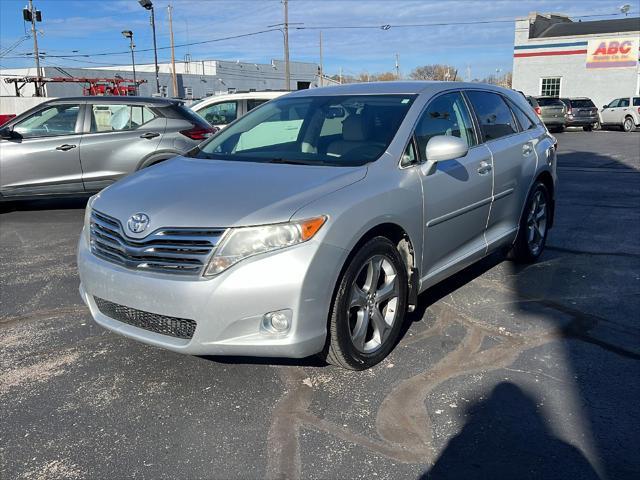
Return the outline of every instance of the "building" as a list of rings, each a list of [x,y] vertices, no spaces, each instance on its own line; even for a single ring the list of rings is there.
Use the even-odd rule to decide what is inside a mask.
[[[193,100],[217,94],[241,91],[283,90],[285,86],[285,69],[284,62],[275,60],[268,64],[261,64],[231,61],[211,60],[197,61],[188,60],[176,62],[176,72],[178,91],[174,96],[172,84],[171,63],[163,63],[158,65],[161,95]],[[109,66],[90,68],[52,67],[46,66],[42,68],[44,77],[76,77],[113,78],[117,76],[133,79],[132,66],[128,66]],[[304,89],[318,86],[319,80],[317,63],[290,62],[291,90]],[[153,64],[136,65],[136,80],[147,80],[139,87],[139,96],[149,96],[156,94],[156,83]],[[46,97],[59,97],[83,95],[83,83],[46,83],[45,92]],[[35,75],[35,67],[0,71],[2,77],[22,77]],[[0,96],[15,96],[14,85],[0,81]],[[34,95],[34,85],[24,86],[20,94],[27,97]]]
[[[573,21],[568,17],[556,14],[542,14],[532,13],[528,17],[516,19],[512,86],[526,95],[564,97],[590,97],[599,108],[618,97],[629,97],[640,93],[639,45],[640,41],[640,18],[626,18],[592,21]]]

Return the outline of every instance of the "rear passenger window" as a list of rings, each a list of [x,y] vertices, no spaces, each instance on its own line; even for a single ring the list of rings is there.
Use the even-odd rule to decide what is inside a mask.
[[[475,111],[479,121],[484,141],[488,141],[493,140],[516,133],[517,129],[512,113],[501,96],[495,93],[480,91],[469,91],[467,94]]]
[[[515,115],[517,119],[522,131],[525,131],[535,127],[534,123],[526,113],[516,105],[509,100],[509,105],[512,111]]]
[[[464,139],[470,147],[477,143],[475,137],[470,113],[464,100],[459,92],[454,92],[441,95],[431,102],[422,116],[416,128],[415,135],[418,143],[419,155],[424,158],[428,141],[434,136],[443,135],[455,136]]]
[[[640,107],[640,97],[634,97],[633,100],[633,106],[635,106]]]
[[[150,121],[156,117],[155,113],[146,107],[139,105],[109,104],[101,105],[92,105],[91,132],[103,132],[133,130]]]

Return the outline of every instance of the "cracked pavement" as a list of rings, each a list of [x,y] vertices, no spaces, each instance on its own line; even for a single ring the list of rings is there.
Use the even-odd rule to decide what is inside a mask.
[[[539,263],[518,267],[495,254],[421,295],[418,310],[410,315],[402,341],[382,364],[366,372],[343,371],[313,359],[291,360],[184,356],[147,346],[106,331],[93,323],[77,292],[75,246],[82,224],[84,200],[32,201],[0,215],[0,478],[149,478],[276,479],[301,478],[530,479],[575,478],[631,479],[640,476],[640,361],[640,133],[568,131],[559,135],[559,185],[556,223]]]

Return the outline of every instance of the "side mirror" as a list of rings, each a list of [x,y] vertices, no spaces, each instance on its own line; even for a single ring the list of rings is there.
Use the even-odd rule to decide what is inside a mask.
[[[608,108],[608,105],[605,105],[601,108],[605,109]]]
[[[8,140],[17,139],[21,138],[21,135],[17,132],[15,132],[12,128],[8,127],[3,127],[5,128],[0,128],[0,139]]]
[[[444,161],[451,160],[465,156],[468,152],[468,146],[465,140],[458,137],[446,135],[439,135],[431,138],[428,142],[426,148],[426,158],[428,162],[433,163]]]

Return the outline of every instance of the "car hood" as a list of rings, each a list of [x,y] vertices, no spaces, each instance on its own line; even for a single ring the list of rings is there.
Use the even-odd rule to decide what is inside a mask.
[[[315,166],[212,160],[177,157],[161,164],[144,169],[117,182],[101,192],[92,208],[116,218],[124,225],[132,214],[140,212],[148,215],[150,219],[149,229],[138,236],[127,231],[133,238],[143,236],[160,227],[228,227],[274,223],[286,221],[301,207],[319,198],[365,178],[367,166],[347,167]]]

